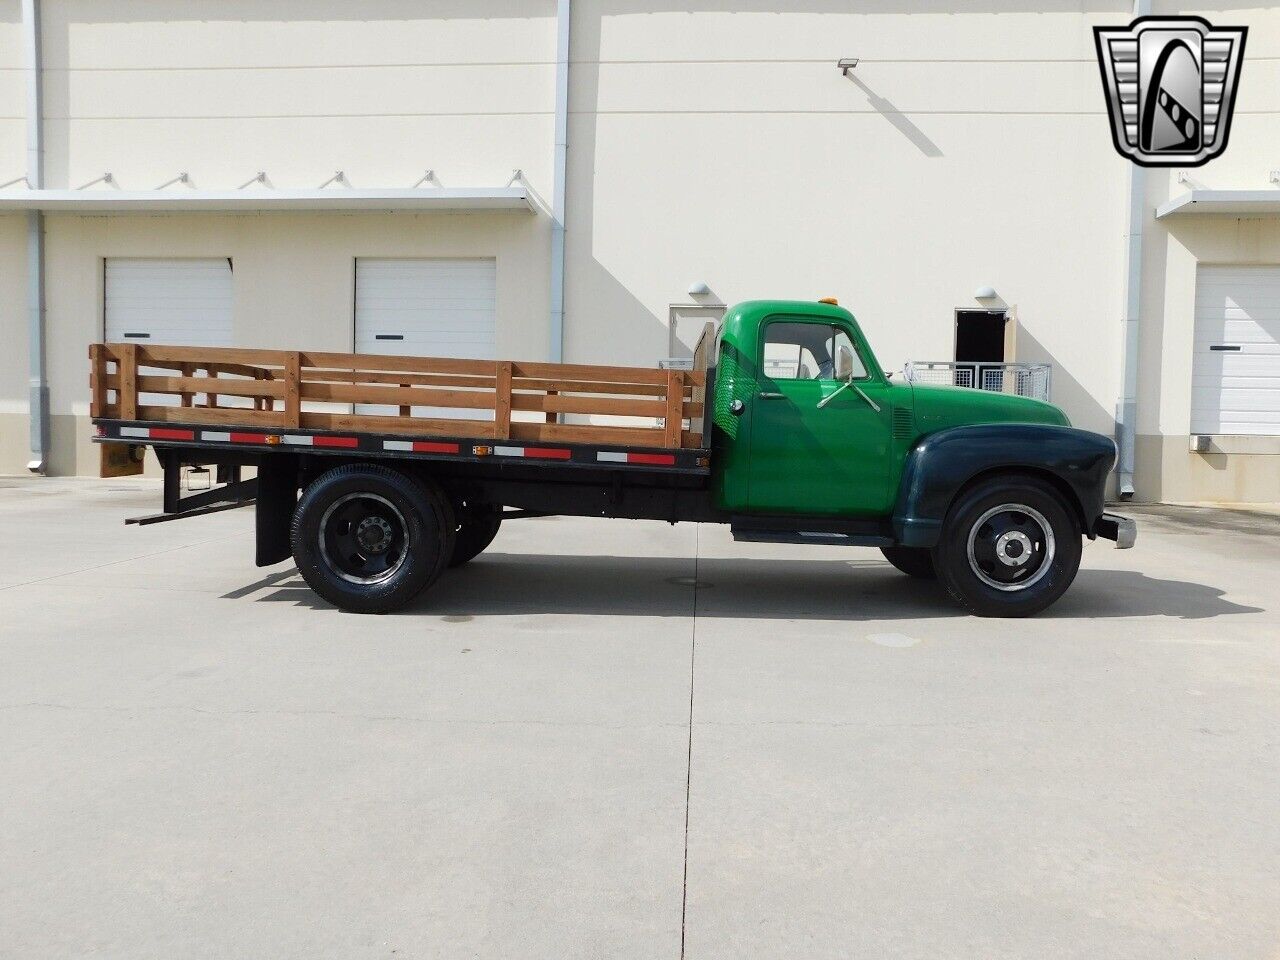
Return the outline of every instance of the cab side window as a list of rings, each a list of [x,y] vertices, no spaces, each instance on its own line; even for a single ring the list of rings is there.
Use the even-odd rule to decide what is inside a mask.
[[[854,379],[865,378],[866,372],[847,332],[836,326],[818,323],[774,322],[766,325],[763,349],[763,374],[773,380],[845,380],[852,373]]]

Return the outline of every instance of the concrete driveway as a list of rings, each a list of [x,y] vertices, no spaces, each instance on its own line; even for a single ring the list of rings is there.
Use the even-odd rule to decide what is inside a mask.
[[[723,528],[567,519],[512,521],[482,558],[447,577],[409,612],[380,618],[345,615],[316,600],[289,565],[255,570],[248,510],[137,529],[119,521],[158,509],[158,487],[147,481],[0,481],[0,956],[150,958],[878,958],[1276,958],[1280,950],[1280,519],[1195,509],[1142,510],[1136,550],[1089,545],[1076,587],[1052,610],[1030,621],[989,621],[964,617],[932,587],[900,576],[872,551],[735,545]]]

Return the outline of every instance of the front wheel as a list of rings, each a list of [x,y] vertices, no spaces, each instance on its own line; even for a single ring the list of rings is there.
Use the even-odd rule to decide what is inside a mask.
[[[1077,573],[1081,556],[1081,530],[1075,511],[1051,485],[1032,477],[1015,476],[989,478],[963,493],[949,511],[932,558],[939,577],[951,596],[976,615],[987,617],[1020,617],[1035,614],[1048,607],[1066,591]]]
[[[325,600],[342,609],[357,613],[387,613],[403,606],[438,577],[453,548],[454,519],[449,501],[435,486],[378,465],[350,464],[327,471],[307,487],[295,510],[291,532],[292,553],[299,570],[311,589]]]

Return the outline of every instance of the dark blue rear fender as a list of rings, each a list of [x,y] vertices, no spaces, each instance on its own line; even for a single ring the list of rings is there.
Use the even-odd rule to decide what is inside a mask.
[[[1041,424],[992,423],[949,428],[922,438],[908,455],[893,517],[894,536],[902,545],[918,547],[936,546],[944,518],[956,497],[968,484],[988,474],[1023,473],[1042,477],[1057,487],[1078,511],[1082,529],[1091,539],[1104,507],[1106,479],[1116,459],[1116,449],[1111,438],[1071,427]]]

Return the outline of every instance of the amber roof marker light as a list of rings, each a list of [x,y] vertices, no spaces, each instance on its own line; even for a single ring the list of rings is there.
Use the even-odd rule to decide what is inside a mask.
[[[824,297],[816,301],[823,304],[834,305],[838,305],[838,299],[834,297]]]

